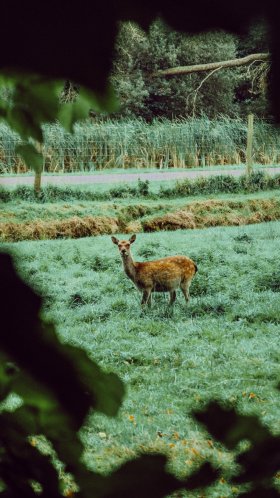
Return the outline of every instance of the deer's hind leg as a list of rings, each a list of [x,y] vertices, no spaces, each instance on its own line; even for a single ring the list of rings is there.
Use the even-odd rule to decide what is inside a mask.
[[[176,299],[176,292],[177,291],[173,290],[168,294],[170,294],[170,298],[169,305],[173,305]]]
[[[189,290],[191,283],[191,279],[184,279],[186,280],[182,281],[180,287],[184,295],[187,304],[190,298]]]

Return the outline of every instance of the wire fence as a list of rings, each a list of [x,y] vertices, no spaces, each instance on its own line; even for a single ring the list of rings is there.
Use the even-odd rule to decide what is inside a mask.
[[[238,119],[221,118],[214,120],[206,118],[170,121],[166,120],[155,120],[151,123],[147,123],[142,120],[104,121],[95,122],[89,121],[75,125],[73,133],[68,133],[58,124],[45,125],[43,129],[44,141],[42,149],[44,161],[43,172],[72,172],[101,170],[115,168],[189,168],[219,165],[237,165],[246,163],[247,131],[247,121]],[[280,129],[267,121],[255,119],[253,141],[253,160],[255,164],[271,165],[280,164]],[[0,173],[22,173],[32,169],[32,165],[26,165],[16,152],[16,147],[22,142],[19,136],[4,124],[0,124]]]

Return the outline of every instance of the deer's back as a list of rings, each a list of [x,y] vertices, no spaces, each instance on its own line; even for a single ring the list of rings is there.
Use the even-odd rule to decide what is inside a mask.
[[[192,278],[196,271],[196,266],[190,258],[182,255],[167,257],[152,261],[144,262],[136,262],[135,267],[137,275],[137,283],[139,287],[144,286],[151,286],[157,290],[161,291],[173,289],[177,287],[185,280]]]

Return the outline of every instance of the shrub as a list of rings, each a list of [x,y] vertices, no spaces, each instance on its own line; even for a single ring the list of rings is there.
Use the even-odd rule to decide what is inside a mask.
[[[81,190],[67,186],[60,186],[48,185],[42,188],[39,197],[36,197],[32,186],[19,186],[12,190],[0,188],[0,201],[5,202],[9,202],[15,199],[21,199],[26,201],[43,203],[60,200],[64,201],[75,200],[101,201],[110,199],[144,197],[151,199],[160,198],[171,198],[192,196],[205,194],[228,193],[243,193],[280,188],[280,175],[269,176],[263,172],[258,171],[249,176],[245,175],[236,178],[230,175],[224,175],[205,177],[201,177],[194,180],[186,179],[180,182],[176,182],[175,186],[169,186],[165,187],[161,186],[158,193],[151,191],[149,182],[139,180],[137,186],[132,186],[128,184],[119,184],[104,192],[100,192],[92,190]]]

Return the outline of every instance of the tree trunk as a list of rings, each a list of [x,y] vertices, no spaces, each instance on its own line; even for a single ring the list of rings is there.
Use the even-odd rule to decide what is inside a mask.
[[[34,184],[34,190],[36,195],[38,196],[40,192],[41,188],[41,181],[42,171],[35,171]]]

